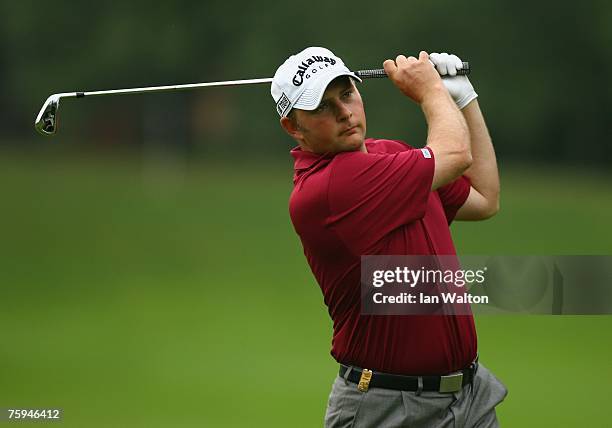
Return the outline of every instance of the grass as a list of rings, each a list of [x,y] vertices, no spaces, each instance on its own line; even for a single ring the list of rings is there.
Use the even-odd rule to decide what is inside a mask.
[[[139,427],[236,426],[291,427],[321,426],[326,400],[337,366],[329,354],[331,323],[287,215],[287,200],[291,187],[290,163],[241,165],[225,163],[185,165],[136,160],[97,160],[60,156],[26,156],[4,153],[0,160],[0,193],[3,199],[0,265],[2,342],[0,346],[0,407],[62,407],[65,427]],[[503,426],[600,426],[606,419],[607,380],[612,378],[611,316],[479,316],[477,321],[481,359],[509,388],[509,397],[497,410]],[[466,254],[610,254],[612,238],[606,214],[612,210],[612,194],[602,177],[567,171],[511,169],[503,172],[504,199],[501,214],[486,223],[458,223],[452,227],[459,252]]]

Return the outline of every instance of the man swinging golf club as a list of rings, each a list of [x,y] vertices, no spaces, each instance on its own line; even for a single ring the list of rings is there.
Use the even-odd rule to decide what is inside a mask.
[[[321,289],[333,323],[332,355],[340,365],[339,375],[334,381],[325,416],[325,427],[492,427],[498,425],[494,407],[508,394],[505,386],[478,361],[475,326],[472,315],[447,315],[376,316],[361,314],[360,261],[361,255],[456,255],[448,225],[454,220],[482,220],[495,215],[499,204],[499,181],[494,150],[472,86],[467,77],[456,75],[463,63],[454,55],[420,53],[418,58],[401,56],[383,63],[386,74],[402,93],[422,108],[428,127],[426,146],[414,148],[396,140],[366,138],[366,119],[363,102],[356,85],[361,79],[347,68],[341,59],[325,48],[310,47],[288,58],[276,71],[271,87],[281,126],[299,145],[291,153],[295,161],[294,188],[290,198],[290,213],[293,225],[301,240],[307,260]]]

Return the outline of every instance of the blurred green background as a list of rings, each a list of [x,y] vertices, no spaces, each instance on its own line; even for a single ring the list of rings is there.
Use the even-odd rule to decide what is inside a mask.
[[[424,50],[453,52],[472,63],[474,83],[497,149],[502,181],[502,210],[492,221],[452,225],[457,248],[461,254],[612,254],[610,147],[611,88],[606,83],[611,72],[612,5],[603,1],[571,2],[480,2],[407,2],[390,6],[357,1],[347,4],[206,2],[145,3],[9,2],[0,3],[0,191],[2,202],[0,214],[0,407],[62,407],[65,427],[288,427],[321,427],[327,396],[338,367],[329,354],[331,323],[286,211],[292,176],[289,139],[280,131],[268,86],[64,101],[59,132],[53,139],[35,134],[32,120],[50,93],[270,76],[287,55],[310,45],[328,46],[354,68],[378,67],[387,57]],[[498,412],[503,426],[569,427],[606,425],[608,383],[612,378],[612,316],[484,316],[477,318],[481,359],[511,390]],[[426,132],[421,113],[385,80],[362,84],[370,136],[402,139],[422,146]]]

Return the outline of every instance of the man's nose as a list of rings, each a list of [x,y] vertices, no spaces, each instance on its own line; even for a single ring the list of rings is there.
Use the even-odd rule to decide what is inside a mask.
[[[341,102],[337,104],[336,110],[336,115],[338,120],[341,121],[345,120],[351,117],[352,116],[352,112],[349,107],[349,106]]]

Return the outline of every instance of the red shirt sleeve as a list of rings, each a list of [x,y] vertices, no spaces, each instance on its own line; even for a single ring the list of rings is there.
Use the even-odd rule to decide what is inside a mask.
[[[437,189],[449,226],[455,217],[457,212],[465,202],[469,195],[471,187],[471,183],[468,177],[464,176],[461,176],[453,181]]]
[[[356,255],[368,254],[368,250],[386,235],[401,226],[421,218],[425,215],[432,184],[435,163],[431,150],[412,149],[395,153],[374,153],[348,152],[337,156],[333,163],[328,192],[330,212],[327,223]]]

